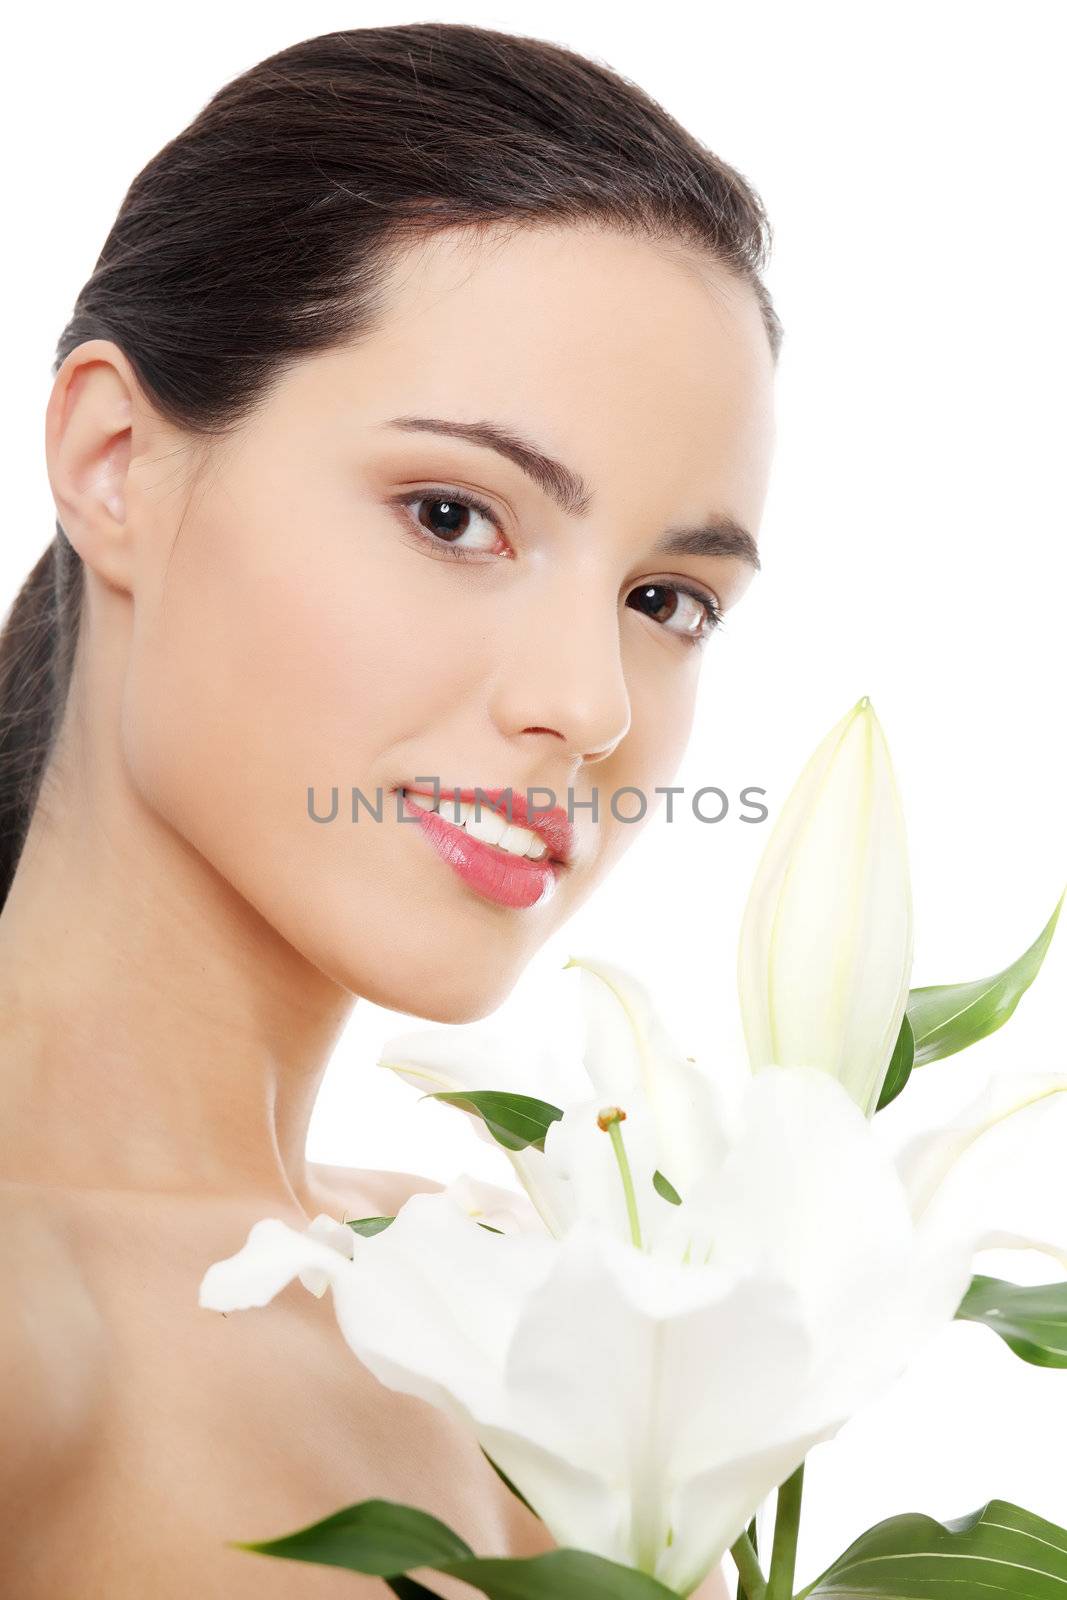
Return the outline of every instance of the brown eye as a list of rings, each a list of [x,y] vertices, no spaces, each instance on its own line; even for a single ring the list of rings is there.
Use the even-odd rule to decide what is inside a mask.
[[[455,549],[457,553],[492,553],[499,540],[499,531],[489,508],[469,497],[438,490],[424,491],[406,497],[400,502],[409,518],[417,525],[416,530],[425,536],[428,542]]]
[[[471,515],[470,508],[454,500],[429,498],[419,501],[418,517],[421,524],[429,531],[451,543],[465,532]]]
[[[627,604],[639,609],[669,630],[697,642],[707,637],[721,622],[721,614],[716,604],[708,597],[694,593],[675,584],[656,583],[642,586],[628,597]]]

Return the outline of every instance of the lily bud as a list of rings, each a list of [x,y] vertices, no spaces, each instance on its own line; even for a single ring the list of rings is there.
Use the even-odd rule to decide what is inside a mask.
[[[750,1064],[754,1072],[770,1064],[815,1066],[837,1078],[869,1117],[874,1114],[907,1004],[913,953],[913,918],[904,819],[884,733],[866,695],[834,727],[811,756],[786,801],[765,848],[749,893],[740,936],[738,979],[742,1018]]]

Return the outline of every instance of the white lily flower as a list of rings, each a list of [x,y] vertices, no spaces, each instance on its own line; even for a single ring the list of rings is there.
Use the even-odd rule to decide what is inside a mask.
[[[913,916],[904,820],[886,740],[866,695],[834,727],[812,754],[786,801],[766,845],[748,896],[739,943],[738,984],[749,1063],[754,1071],[770,1064],[815,1066],[837,1077],[868,1116],[874,1113],[906,1008],[913,954]]]
[[[392,1037],[384,1046],[378,1063],[424,1093],[489,1090],[525,1094],[558,1105],[568,1104],[589,1090],[579,1063],[569,1058],[565,1050],[547,1048],[540,1039],[514,1036],[494,1025],[458,1024],[416,1030]],[[560,1197],[550,1194],[543,1169],[525,1152],[508,1152],[512,1165],[548,1230],[558,1234],[565,1225],[565,1214],[557,1216],[554,1209]],[[472,1118],[476,1132],[491,1143],[496,1143],[478,1118]]]
[[[544,1149],[506,1152],[548,1231],[560,1237],[577,1219],[599,1218],[629,1240],[630,1229],[618,1183],[618,1168],[609,1142],[596,1127],[596,1113],[606,1105],[620,1105],[627,1113],[627,1148],[637,1185],[648,1241],[677,1236],[679,1221],[650,1186],[657,1170],[683,1195],[721,1154],[729,1107],[711,1077],[677,1046],[644,985],[621,965],[589,957],[571,957],[564,966],[577,971],[584,1041],[578,1053],[525,1036],[517,1039],[495,1026],[465,1025],[418,1030],[394,1037],[384,1045],[378,1062],[423,1092],[496,1090],[545,1100],[568,1113],[549,1128]]]
[[[325,1213],[320,1213],[307,1225],[306,1233],[309,1237],[319,1239],[332,1246],[349,1259],[354,1255],[355,1234],[352,1229]],[[329,1276],[321,1270],[312,1266],[298,1273],[301,1283],[312,1293],[321,1298],[329,1286]]]
[[[242,1251],[210,1267],[200,1287],[200,1306],[222,1311],[262,1305],[298,1275],[321,1272],[330,1284],[341,1331],[355,1353],[387,1387],[431,1401],[471,1427],[483,1448],[537,1510],[556,1540],[650,1572],[682,1596],[690,1594],[738,1536],[754,1512],[811,1450],[895,1380],[916,1348],[951,1321],[969,1282],[975,1251],[1007,1242],[1048,1249],[1033,1225],[1035,1204],[1066,1199],[1067,1076],[1020,1079],[1014,1099],[1001,1081],[957,1122],[894,1153],[840,1084],[817,1068],[772,1066],[744,1081],[733,1104],[710,1100],[705,1112],[728,1111],[712,1129],[709,1161],[680,1207],[652,1196],[666,1214],[694,1213],[685,1227],[706,1239],[706,1250],[685,1260],[632,1247],[609,1222],[576,1218],[561,1238],[525,1231],[503,1239],[478,1226],[450,1191],[411,1197],[385,1232],[349,1243],[267,1218],[255,1224]],[[653,1117],[642,1106],[631,1120],[654,1143]],[[992,1207],[1007,1195],[1011,1203],[1007,1236]]]
[[[498,1233],[541,1232],[540,1218],[523,1195],[463,1175],[449,1186],[451,1200],[465,1215]],[[306,1234],[331,1245],[351,1260],[354,1254],[355,1232],[347,1223],[321,1212],[307,1225]],[[324,1294],[330,1280],[319,1268],[310,1267],[299,1273],[301,1283],[318,1298]]]
[[[540,1234],[543,1230],[539,1217],[525,1196],[508,1189],[463,1175],[447,1186],[452,1200],[471,1219],[499,1233],[510,1234],[529,1232]]]

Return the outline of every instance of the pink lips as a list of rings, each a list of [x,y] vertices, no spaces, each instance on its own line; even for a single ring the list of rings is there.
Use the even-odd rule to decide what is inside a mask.
[[[405,786],[406,792],[474,804],[477,796],[482,800],[483,808],[499,812],[508,822],[527,828],[542,838],[548,847],[550,857],[565,864],[570,862],[574,853],[574,830],[565,810],[557,806],[549,810],[534,809],[532,815],[523,793],[507,788],[491,788],[480,790],[452,789],[442,785],[439,789]]]
[[[487,898],[510,908],[526,908],[546,902],[554,891],[562,869],[572,850],[572,828],[564,812],[558,810],[528,817],[524,796],[512,792],[510,820],[538,834],[548,845],[550,854],[539,861],[517,856],[474,838],[464,827],[453,824],[435,812],[425,811],[403,794],[405,814],[417,819],[430,844],[467,884]],[[492,808],[507,817],[507,790],[484,790]],[[459,799],[475,803],[474,791],[458,790]],[[442,786],[440,795],[452,799],[453,792]],[[434,789],[410,791],[434,796]]]

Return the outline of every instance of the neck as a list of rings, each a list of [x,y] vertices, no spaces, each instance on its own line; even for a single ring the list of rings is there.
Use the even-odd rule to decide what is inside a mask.
[[[353,1004],[353,997],[297,952],[182,838],[128,789],[121,796],[90,794],[88,804],[39,805],[0,922],[0,1178],[57,1186],[248,1195],[312,1210],[316,1202],[304,1155],[309,1120],[324,1070]]]

